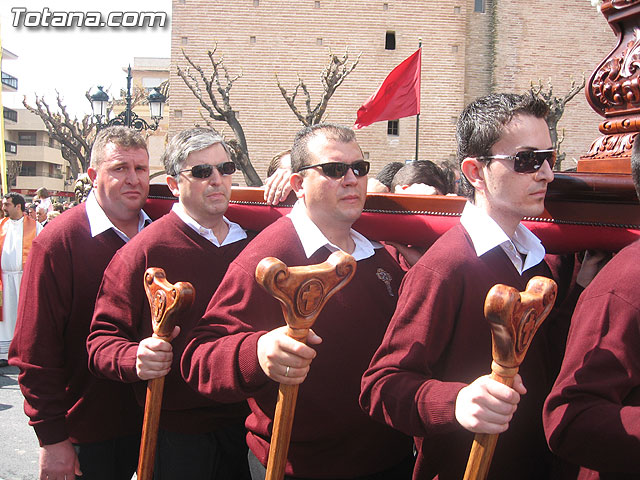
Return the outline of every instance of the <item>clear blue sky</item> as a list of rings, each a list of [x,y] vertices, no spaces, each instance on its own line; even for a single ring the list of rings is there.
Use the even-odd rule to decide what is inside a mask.
[[[17,60],[3,61],[2,70],[18,78],[19,84],[18,93],[3,93],[3,105],[14,108],[22,108],[22,96],[26,95],[29,103],[33,104],[34,94],[44,95],[50,104],[55,104],[55,89],[59,91],[72,112],[79,116],[92,111],[83,93],[90,88],[94,92],[97,85],[103,85],[118,96],[121,88],[126,88],[126,73],[121,69],[133,63],[133,57],[170,57],[171,19],[171,0],[112,0],[106,1],[84,0],[2,0],[0,7],[0,30],[2,47],[19,56]],[[167,12],[167,22],[164,28],[137,27],[55,28],[51,26],[30,27],[26,26],[14,26],[17,16],[12,10],[18,8],[31,14],[21,13],[22,23],[31,24],[38,21],[47,24],[58,22],[70,12],[83,12],[84,17],[90,21],[98,16],[92,12],[100,12],[104,21],[110,13],[115,21],[131,22],[139,12]],[[121,17],[117,12],[134,12]],[[46,7],[51,13],[47,16]]]

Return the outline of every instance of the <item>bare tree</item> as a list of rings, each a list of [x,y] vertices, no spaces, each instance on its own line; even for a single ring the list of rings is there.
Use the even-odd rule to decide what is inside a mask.
[[[67,112],[67,108],[58,91],[56,97],[57,111],[53,111],[43,97],[35,96],[35,107],[28,104],[25,96],[23,100],[23,104],[27,110],[39,116],[47,129],[49,136],[60,144],[63,158],[69,162],[73,178],[78,178],[79,174],[86,172],[90,164],[90,154],[97,130],[96,126],[92,121],[91,115],[86,115],[80,120],[76,117],[72,118]],[[138,105],[148,104],[146,90],[138,86],[134,86],[132,90],[132,109]],[[114,106],[126,105],[126,92],[123,88],[119,99],[109,99],[106,115],[106,120],[110,118]],[[169,93],[169,80],[161,83],[158,89],[168,99]],[[90,91],[86,91],[85,96],[90,103],[91,101]],[[145,131],[146,136],[150,135],[151,131]]]
[[[90,115],[86,115],[80,120],[73,118],[68,114],[66,106],[63,102],[60,94],[56,91],[57,96],[56,100],[58,108],[58,112],[53,112],[43,97],[35,96],[35,107],[28,104],[25,96],[23,100],[23,104],[27,110],[39,116],[42,120],[50,136],[60,144],[63,158],[69,162],[73,177],[77,178],[79,173],[85,172],[89,165],[91,148],[96,133],[96,126],[92,123]],[[87,91],[86,96],[89,96]]]
[[[213,49],[206,52],[213,70],[208,74],[202,67],[198,65],[182,50],[183,55],[190,66],[183,70],[179,65],[177,69],[177,73],[208,114],[211,119],[227,123],[235,135],[235,142],[229,142],[233,146],[232,150],[235,154],[233,160],[242,172],[248,186],[261,186],[262,182],[251,162],[249,157],[246,139],[243,129],[237,117],[237,113],[231,106],[229,94],[234,82],[241,78],[241,74],[231,77],[222,56],[216,60],[214,57],[216,53],[217,45]]]
[[[292,94],[288,94],[286,90],[281,84],[276,73],[277,85],[283,97],[292,111],[304,126],[308,126],[321,123],[325,114],[329,100],[348,75],[355,69],[363,52],[360,52],[354,62],[348,63],[349,56],[347,50],[341,58],[331,52],[329,55],[329,61],[321,73],[321,80],[323,88],[323,92],[319,101],[312,109],[311,104],[311,96],[307,86],[302,78],[298,74],[298,82]],[[302,113],[295,104],[297,96],[301,89],[305,99],[305,105],[306,113]]]
[[[560,147],[565,137],[563,128],[561,137],[558,136],[557,127],[558,123],[564,112],[566,104],[578,94],[585,86],[585,77],[583,73],[581,83],[577,84],[575,79],[571,78],[570,90],[562,97],[553,96],[553,86],[550,78],[547,83],[547,90],[545,93],[541,79],[536,86],[532,81],[530,92],[535,96],[543,100],[549,106],[549,113],[546,119],[554,149],[557,149],[558,155],[555,170],[561,171],[562,167],[562,163],[565,159],[566,153],[560,151]]]
[[[16,178],[19,174],[21,170],[22,166],[22,162],[14,160],[7,159],[7,181],[9,186],[11,186]]]

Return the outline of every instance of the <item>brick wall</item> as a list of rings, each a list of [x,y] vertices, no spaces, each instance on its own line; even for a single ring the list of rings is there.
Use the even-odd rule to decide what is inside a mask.
[[[275,73],[290,92],[296,86],[298,74],[308,85],[313,106],[318,102],[321,90],[320,75],[329,58],[329,51],[342,55],[347,48],[352,59],[362,52],[359,64],[331,99],[327,111],[327,121],[350,125],[354,123],[357,109],[377,88],[391,70],[416,50],[420,38],[423,44],[423,56],[420,128],[420,158],[439,161],[451,158],[455,152],[455,119],[467,101],[492,90],[525,91],[531,80],[551,78],[557,93],[563,93],[568,87],[570,75],[589,74],[613,45],[614,37],[602,16],[585,0],[554,2],[532,0],[528,2],[488,0],[486,13],[474,13],[474,0],[433,1],[399,0],[299,0],[295,2],[280,0],[173,0],[170,115],[170,135],[195,123],[204,124],[199,113],[207,115],[176,73],[176,65],[187,67],[181,48],[210,74],[211,67],[205,52],[217,45],[216,59],[222,54],[231,76],[241,75],[231,90],[231,105],[237,111],[246,135],[251,160],[263,179],[270,157],[288,147],[301,125],[282,98],[276,84]],[[400,135],[388,137],[386,121],[358,130],[359,142],[373,164],[371,172],[376,173],[386,162],[413,158],[415,154],[415,117],[400,119]],[[590,143],[597,135],[598,118],[588,107],[582,93],[569,104],[561,124],[566,130],[565,149],[570,157],[586,152]],[[395,31],[396,50],[385,50],[384,40],[387,31]],[[233,135],[227,124],[213,122],[224,134]],[[236,174],[235,182],[244,184],[241,174]],[[491,1],[499,1],[493,11]],[[301,97],[298,108],[305,108]]]

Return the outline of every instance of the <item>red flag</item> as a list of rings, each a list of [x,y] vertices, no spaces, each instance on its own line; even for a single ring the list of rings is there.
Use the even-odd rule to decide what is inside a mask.
[[[386,120],[393,120],[405,117],[420,114],[420,85],[421,63],[421,48],[417,51],[392,70],[379,88],[360,108],[357,113],[357,118],[354,128],[358,129],[376,122]]]

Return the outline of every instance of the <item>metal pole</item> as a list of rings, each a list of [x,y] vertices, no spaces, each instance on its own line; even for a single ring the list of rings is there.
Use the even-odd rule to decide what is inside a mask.
[[[419,112],[416,116],[416,132],[415,153],[415,161],[419,160],[418,156],[419,154],[419,126],[420,114]],[[420,37],[419,42],[419,49],[423,48],[422,47],[422,42]],[[421,76],[421,72],[420,70],[420,74]]]
[[[132,78],[130,65],[128,66],[127,83],[126,108],[125,118],[126,120],[126,126],[130,128],[131,126],[131,82]]]
[[[415,161],[418,161],[419,149],[419,119],[420,115],[419,112],[416,116],[416,136],[415,155]]]

